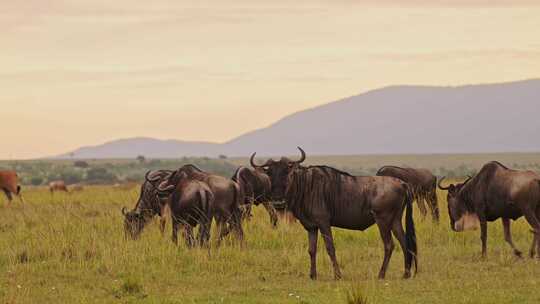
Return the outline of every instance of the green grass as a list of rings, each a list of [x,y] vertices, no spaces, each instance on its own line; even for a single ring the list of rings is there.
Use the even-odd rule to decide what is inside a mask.
[[[455,233],[450,231],[443,193],[439,193],[443,217],[440,226],[434,226],[430,220],[422,220],[415,209],[419,250],[419,274],[411,280],[402,280],[403,258],[399,248],[395,249],[385,281],[376,280],[383,253],[378,231],[374,226],[364,232],[334,229],[338,260],[342,268],[344,279],[336,283],[322,240],[319,240],[318,266],[319,280],[314,282],[309,279],[309,257],[307,251],[307,234],[299,224],[281,225],[274,231],[262,207],[255,208],[254,218],[245,225],[247,246],[241,249],[232,239],[220,248],[187,250],[182,244],[176,248],[170,241],[170,226],[162,237],[156,220],[150,224],[138,241],[124,241],[121,206],[134,206],[138,189],[125,190],[108,187],[86,187],[84,191],[71,194],[57,193],[53,198],[44,188],[30,188],[25,191],[26,206],[16,200],[8,207],[4,198],[0,199],[0,303],[267,303],[539,303],[540,261],[527,258],[520,260],[513,257],[509,246],[504,243],[500,221],[488,225],[488,259],[480,259],[479,232]],[[515,244],[524,252],[528,251],[532,238],[525,220],[521,219],[512,225]]]

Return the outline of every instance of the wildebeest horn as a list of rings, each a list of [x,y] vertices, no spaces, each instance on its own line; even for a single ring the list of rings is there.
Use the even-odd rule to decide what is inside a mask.
[[[301,154],[301,158],[299,160],[292,162],[295,163],[299,164],[302,163],[304,160],[305,162],[306,157],[306,153],[305,152],[302,148],[298,147],[296,147],[300,150]]]
[[[250,163],[253,168],[260,168],[263,166],[260,166],[256,164],[255,165],[254,158],[256,154],[256,152],[255,152],[251,155],[250,159]]]
[[[262,165],[259,165],[255,164],[254,159],[256,152],[255,152],[251,155],[250,159],[250,163],[253,168],[261,168],[269,166],[271,161],[273,160],[269,159]]]
[[[441,185],[442,181],[447,177],[443,176],[438,182],[437,185],[439,189],[444,190],[449,190],[450,188],[450,186],[446,187],[444,187]]]
[[[160,177],[160,176],[156,174],[160,172],[159,171],[157,172],[148,171],[145,175],[145,180],[150,181],[148,182],[153,182],[159,179]]]
[[[123,207],[122,210],[122,214],[125,216],[127,214],[126,209],[126,207]]]
[[[158,185],[157,190],[161,192],[168,192],[173,189],[174,189],[175,186],[173,185],[168,185],[167,187],[168,180],[167,180],[165,181],[164,181]]]

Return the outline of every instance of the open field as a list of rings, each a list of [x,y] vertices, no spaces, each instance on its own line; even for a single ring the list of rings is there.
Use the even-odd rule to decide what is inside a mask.
[[[344,279],[338,282],[334,281],[328,257],[320,239],[318,259],[319,280],[314,282],[308,278],[309,257],[307,251],[307,234],[299,224],[284,225],[273,231],[262,207],[255,208],[254,218],[244,225],[247,243],[245,248],[240,248],[232,240],[219,248],[187,250],[183,244],[175,248],[170,241],[170,226],[162,237],[156,221],[149,226],[138,241],[124,241],[121,206],[134,206],[138,191],[137,187],[130,190],[96,186],[71,194],[57,193],[53,198],[44,188],[24,188],[26,202],[25,206],[16,200],[8,207],[4,196],[0,200],[0,303],[257,303],[346,303],[346,294],[354,290],[361,292],[370,303],[539,303],[540,261],[527,258],[517,260],[504,240],[500,221],[488,225],[488,259],[480,259],[479,232],[454,233],[450,231],[444,194],[439,192],[443,221],[437,227],[428,220],[421,220],[416,208],[415,217],[419,247],[419,273],[412,280],[402,280],[403,257],[397,245],[385,281],[376,279],[383,252],[377,228],[373,227],[364,232],[334,229],[338,260],[342,267]],[[513,224],[514,242],[523,252],[528,251],[533,236],[523,218]]]

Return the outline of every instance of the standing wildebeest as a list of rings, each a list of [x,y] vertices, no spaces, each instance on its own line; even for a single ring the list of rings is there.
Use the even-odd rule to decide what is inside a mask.
[[[65,182],[61,180],[56,180],[58,181],[53,181],[49,183],[49,189],[52,195],[55,191],[58,191],[69,192],[66,185],[65,186]]]
[[[163,181],[156,187],[160,193],[168,196],[168,205],[170,209],[172,221],[172,240],[176,245],[178,241],[177,232],[179,227],[182,226],[185,240],[188,247],[194,246],[193,228],[200,224],[200,228],[198,236],[199,245],[202,246],[209,241],[212,217],[212,208],[214,204],[214,196],[207,184],[203,182],[189,178],[186,172],[181,172],[172,177],[175,181]]]
[[[218,242],[220,242],[232,229],[241,242],[243,239],[243,230],[241,224],[242,213],[240,207],[244,201],[244,197],[239,185],[235,182],[231,180],[221,176],[205,172],[194,165],[189,164],[178,169],[162,181],[158,187],[159,191],[165,195],[172,193],[179,180],[186,177],[190,179],[196,180],[207,184],[214,196],[214,203],[212,207],[212,214],[215,219],[219,230]]]
[[[452,185],[448,188],[448,208],[450,219],[451,229],[458,232],[480,225],[482,246],[482,256],[486,257],[487,222],[502,218],[505,240],[513,249],[515,255],[521,256],[521,252],[513,245],[510,229],[510,219],[515,220],[524,215],[534,232],[533,242],[530,251],[530,256],[534,257],[535,253],[540,251],[540,176],[531,171],[519,171],[509,169],[498,162],[493,161],[484,165],[480,171],[466,182],[458,186]]]
[[[277,227],[277,216],[276,211],[270,202],[270,198],[271,184],[270,179],[266,173],[261,169],[253,169],[241,166],[240,166],[233,175],[231,179],[239,184],[245,196],[244,206],[245,206],[244,216],[247,217],[251,216],[251,205],[253,204],[258,205],[262,203],[269,215],[273,227]]]
[[[401,179],[409,184],[412,189],[414,197],[423,216],[426,216],[427,212],[425,205],[426,201],[430,209],[433,221],[439,222],[439,213],[438,202],[436,193],[437,179],[429,170],[425,169],[403,168],[395,166],[384,166],[378,170],[376,175],[381,176],[389,176]]]
[[[364,230],[376,223],[379,229],[384,245],[384,259],[379,274],[380,279],[384,278],[394,246],[391,233],[397,238],[404,254],[405,266],[404,278],[410,278],[412,263],[417,267],[417,249],[412,207],[413,195],[408,184],[396,178],[383,176],[364,177],[352,175],[327,166],[312,166],[310,167],[293,169],[289,175],[286,196],[288,207],[308,232],[311,265],[310,278],[315,279],[317,275],[316,270],[316,258],[318,231],[320,230],[326,246],[327,252],[332,262],[336,279],[342,276],[336,259],[331,227],[336,227],[355,230]],[[404,232],[401,221],[404,209],[406,209],[406,232]]]
[[[13,201],[12,200],[12,193],[18,196],[20,200],[24,203],[21,193],[21,187],[18,182],[18,174],[14,171],[4,170],[0,170],[0,188],[5,194],[9,202]]]
[[[167,170],[160,170],[156,171],[148,171],[145,176],[145,180],[141,186],[139,198],[134,209],[126,213],[126,207],[122,208],[122,213],[125,217],[124,223],[125,235],[130,237],[133,239],[137,239],[145,226],[155,215],[159,215],[161,218],[160,229],[163,234],[166,221],[166,203],[167,197],[160,197],[157,188],[150,182],[154,182],[158,183],[173,173],[173,171]]]
[[[254,159],[256,152],[251,155],[250,162],[251,166],[258,170],[262,170],[270,177],[271,189],[270,197],[274,202],[279,201],[283,201],[285,193],[287,181],[287,177],[290,171],[295,168],[300,166],[300,165],[306,158],[305,152],[299,147],[297,147],[301,153],[301,157],[298,161],[293,161],[286,157],[282,157],[279,161],[274,161],[273,159],[269,159],[262,165],[255,164]],[[275,209],[282,214],[286,212],[286,208],[287,202],[279,204],[274,204]]]

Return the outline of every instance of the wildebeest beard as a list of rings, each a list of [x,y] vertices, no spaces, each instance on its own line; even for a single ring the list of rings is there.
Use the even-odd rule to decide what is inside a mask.
[[[137,239],[147,223],[156,215],[161,215],[163,201],[167,198],[160,197],[155,184],[172,173],[172,171],[164,170],[154,172],[148,172],[145,176],[145,180],[141,186],[140,194],[136,205],[134,209],[128,212],[127,213],[123,207],[122,212],[125,217],[124,224],[125,234],[133,239]]]

